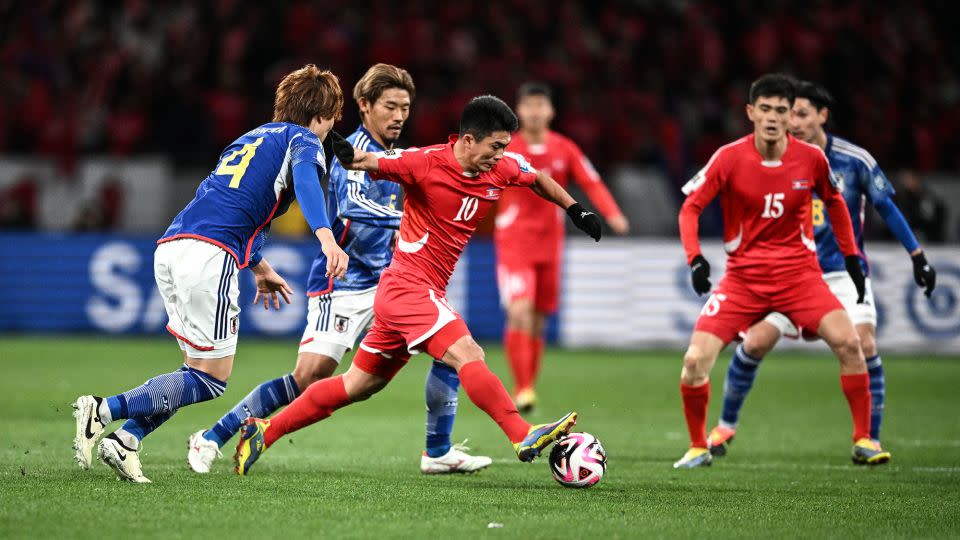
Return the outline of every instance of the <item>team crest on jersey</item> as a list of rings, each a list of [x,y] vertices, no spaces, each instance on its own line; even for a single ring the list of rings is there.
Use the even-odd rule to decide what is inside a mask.
[[[830,177],[832,184],[836,187],[838,191],[842,192],[844,191],[845,179],[843,173],[837,173],[831,171]]]
[[[336,315],[334,321],[334,327],[335,331],[342,334],[346,332],[349,326],[349,318],[340,315]]]
[[[230,321],[230,330],[232,334],[236,334],[238,333],[239,325],[239,315],[235,315],[237,316],[232,317]]]
[[[792,181],[792,190],[809,190],[809,181],[806,179],[797,179]]]
[[[485,193],[484,198],[489,199],[497,199],[499,196],[499,192],[502,190],[499,188],[488,188]]]

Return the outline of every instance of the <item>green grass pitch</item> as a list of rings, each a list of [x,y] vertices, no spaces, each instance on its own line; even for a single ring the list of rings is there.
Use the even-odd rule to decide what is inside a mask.
[[[128,389],[154,374],[177,368],[179,351],[172,340],[3,336],[0,343],[0,538],[27,537],[218,537],[226,534],[259,537],[613,538],[660,537],[872,538],[960,536],[960,358],[885,356],[888,385],[884,441],[895,457],[890,465],[869,469],[850,465],[850,418],[839,387],[837,362],[826,354],[773,354],[767,359],[743,413],[741,430],[729,455],[707,469],[675,472],[670,465],[687,447],[678,386],[679,352],[548,351],[540,389],[541,403],[534,420],[547,421],[573,408],[581,413],[578,429],[596,434],[608,451],[609,467],[603,482],[591,490],[565,490],[552,480],[544,457],[532,464],[519,463],[499,429],[462,394],[454,438],[469,438],[473,451],[494,457],[493,467],[476,475],[425,477],[417,469],[423,442],[423,381],[429,364],[424,356],[415,357],[387,390],[281,442],[267,452],[248,479],[231,474],[232,445],[209,476],[193,475],[185,464],[187,434],[211,424],[255,384],[291,370],[296,343],[241,340],[234,374],[222,399],[186,408],[144,442],[143,463],[152,485],[121,484],[101,462],[84,472],[74,465],[70,448],[74,427],[69,402],[82,393],[105,395]],[[726,353],[714,371],[710,423],[717,421]],[[502,350],[491,345],[487,358],[498,375],[506,376]]]

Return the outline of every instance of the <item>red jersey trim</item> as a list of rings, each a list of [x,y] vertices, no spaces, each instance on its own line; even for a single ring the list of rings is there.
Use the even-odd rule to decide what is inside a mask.
[[[271,222],[274,215],[279,205],[280,197],[278,196],[277,200],[267,219],[256,229],[248,241],[246,250],[244,263],[237,268],[241,269],[245,268],[249,263],[250,254],[255,237],[267,224]]]
[[[199,346],[182,336],[173,330],[168,324],[165,329],[171,334],[178,339],[182,341],[194,349],[200,351],[210,351],[214,350],[214,346],[205,347]]]
[[[315,297],[327,294],[333,291],[334,279],[331,275],[329,279],[327,288],[321,291],[311,292],[306,293],[306,297]],[[351,219],[347,219],[345,223],[345,228],[341,236],[337,241],[338,246],[342,246],[352,223]]]
[[[314,341],[314,338],[312,337],[309,338],[300,342],[299,345],[302,346],[310,343]]]
[[[186,233],[182,233],[167,237],[157,240],[157,245],[180,239],[193,239],[214,245],[222,249],[232,256],[235,260],[239,269],[244,268],[240,264],[236,253],[224,244],[216,240],[201,235]]]

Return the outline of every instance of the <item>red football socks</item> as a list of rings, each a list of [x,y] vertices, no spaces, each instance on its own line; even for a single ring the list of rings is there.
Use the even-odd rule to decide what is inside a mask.
[[[483,361],[473,361],[462,366],[459,372],[460,381],[466,393],[472,402],[490,416],[502,429],[512,443],[521,442],[530,429],[530,424],[521,418],[512,400],[499,379],[489,369]]]
[[[531,362],[530,375],[530,383],[531,389],[535,384],[539,374],[542,362],[542,358],[544,349],[544,341],[543,337],[538,336],[531,338],[531,354],[530,358]]]
[[[519,330],[511,329],[506,329],[504,337],[504,343],[506,356],[514,379],[514,392],[517,393],[525,389],[530,388],[532,381],[532,360],[531,356],[532,350],[532,340],[529,334]]]
[[[285,434],[295,431],[329,417],[334,411],[352,402],[347,394],[343,380],[343,375],[321,380],[312,384],[297,398],[282,411],[272,418],[270,426],[265,430],[264,437],[265,443],[268,447]]]
[[[681,382],[681,392],[683,404],[683,408],[691,443],[691,448],[707,448],[706,427],[706,419],[710,393],[710,386],[709,381],[699,386],[687,386]]]
[[[853,420],[854,428],[853,438],[854,442],[863,438],[870,438],[870,428],[871,396],[869,390],[869,376],[867,372],[862,374],[842,375],[840,377],[843,392],[848,402]]]

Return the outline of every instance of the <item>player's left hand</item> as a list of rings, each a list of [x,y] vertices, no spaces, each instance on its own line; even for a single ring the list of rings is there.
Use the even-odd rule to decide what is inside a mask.
[[[576,227],[583,231],[596,241],[600,240],[602,232],[602,225],[600,219],[592,212],[588,211],[579,203],[575,203],[566,209],[566,212]]]
[[[853,281],[858,294],[857,304],[863,304],[865,293],[865,279],[861,265],[859,256],[855,255],[850,255],[845,257],[845,265],[847,272]]]
[[[280,306],[279,297],[281,296],[287,304],[291,303],[290,295],[293,295],[293,290],[282,277],[270,268],[266,272],[260,273],[254,272],[257,291],[254,300],[254,304],[260,303],[261,299],[265,310],[269,310],[271,302],[275,310],[279,310]]]
[[[914,277],[917,285],[925,288],[924,293],[926,297],[930,298],[936,284],[936,271],[927,261],[922,251],[912,256]]]
[[[626,217],[622,215],[611,218],[607,222],[608,226],[612,229],[615,234],[621,236],[626,235],[629,231],[629,223]]]

